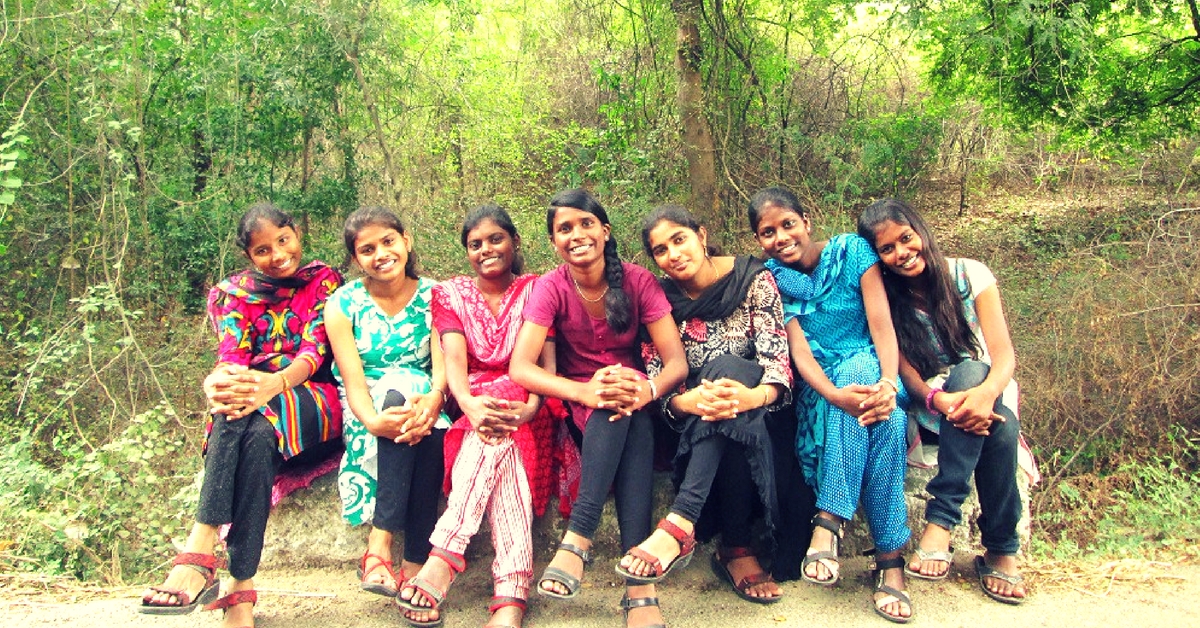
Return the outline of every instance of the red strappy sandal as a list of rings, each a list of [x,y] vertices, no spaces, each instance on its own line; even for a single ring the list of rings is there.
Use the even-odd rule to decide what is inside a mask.
[[[520,608],[523,615],[527,608],[527,605],[525,600],[519,598],[506,596],[497,596],[492,598],[492,602],[488,608],[489,614],[493,615],[502,608],[511,606]],[[486,623],[483,628],[518,628],[507,624],[498,624]]]
[[[411,578],[403,584],[402,589],[410,588],[414,590],[413,596],[419,594],[432,603],[428,606],[418,606],[413,603],[411,597],[407,599],[400,596],[396,596],[396,604],[407,612],[425,613],[439,609],[450,587],[458,575],[465,570],[466,565],[464,557],[436,547],[430,551],[430,557],[436,557],[442,560],[450,567],[452,575],[449,583],[442,589],[418,575]],[[436,620],[426,621],[420,621],[412,619],[405,614],[404,619],[412,626],[422,628],[432,628],[442,625],[444,618],[439,612],[439,616]]]
[[[362,556],[357,574],[360,579],[360,588],[365,591],[387,597],[395,597],[398,593],[397,589],[378,582],[371,582],[367,581],[368,576],[382,567],[397,585],[400,581],[393,568],[393,562],[368,551]],[[377,561],[371,568],[367,570],[367,564],[370,559]]]
[[[258,598],[256,590],[250,589],[233,592],[205,606],[204,610],[209,611],[220,610],[224,613],[231,607],[245,603],[256,605]],[[253,626],[242,626],[241,628],[253,628]]]
[[[616,572],[625,578],[627,583],[644,584],[651,584],[659,582],[675,569],[681,569],[689,563],[694,553],[696,542],[694,533],[687,533],[681,528],[667,519],[663,519],[658,523],[657,528],[666,532],[679,543],[681,552],[664,569],[659,559],[638,547],[630,549],[626,555],[639,559],[650,565],[654,570],[654,575],[650,576],[634,574],[626,569],[618,562],[615,568]]]
[[[190,552],[185,552],[177,555],[172,562],[172,567],[181,565],[193,569],[205,577],[205,583],[193,599],[187,591],[163,586],[149,587],[150,591],[176,596],[176,603],[152,603],[153,594],[144,595],[139,612],[146,614],[166,615],[185,614],[192,612],[197,606],[210,602],[216,598],[219,586],[216,575],[216,570],[224,566],[224,562],[214,555]]]

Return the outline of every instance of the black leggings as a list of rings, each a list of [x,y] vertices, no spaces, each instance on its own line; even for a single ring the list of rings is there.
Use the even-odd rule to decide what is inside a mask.
[[[578,497],[573,507],[568,530],[591,540],[599,525],[601,512],[610,487],[613,487],[622,548],[625,552],[644,540],[651,531],[653,468],[653,431],[650,417],[644,409],[614,421],[608,420],[616,413],[606,410],[594,410],[586,423],[583,436],[581,470]]]
[[[202,524],[216,526],[231,524],[226,540],[230,573],[237,581],[253,578],[260,563],[274,480],[282,461],[274,426],[258,411],[237,420],[229,421],[222,415],[214,416],[205,458],[205,474],[201,488],[196,521]]]
[[[429,540],[436,523],[444,469],[443,446],[445,429],[435,429],[416,445],[398,444],[387,438],[377,438],[378,458],[375,514],[372,525],[381,530],[404,533],[403,560],[420,564],[425,562],[432,548]]]

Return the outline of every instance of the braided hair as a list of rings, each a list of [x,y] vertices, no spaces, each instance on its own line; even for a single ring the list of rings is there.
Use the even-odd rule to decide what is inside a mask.
[[[614,332],[621,333],[628,330],[632,326],[630,298],[623,288],[624,268],[618,252],[616,239],[611,237],[605,242],[603,251],[605,267],[604,275],[608,288],[604,301],[607,323]],[[563,207],[576,209],[593,215],[604,225],[612,227],[607,214],[597,199],[584,189],[577,188],[559,192],[550,200],[546,218],[547,231],[552,237],[554,220],[559,208]]]
[[[979,344],[966,319],[963,302],[944,256],[937,245],[927,224],[912,207],[900,200],[888,198],[877,201],[866,208],[858,219],[857,228],[858,234],[874,246],[878,227],[888,221],[911,228],[922,240],[923,248],[921,254],[925,259],[925,271],[915,279],[920,283],[935,335],[951,359],[957,361],[959,356],[968,355],[977,360],[981,354]],[[900,351],[924,379],[932,377],[944,366],[929,340],[927,330],[913,313],[917,306],[913,293],[909,290],[905,279],[897,276],[882,265],[884,284]]]

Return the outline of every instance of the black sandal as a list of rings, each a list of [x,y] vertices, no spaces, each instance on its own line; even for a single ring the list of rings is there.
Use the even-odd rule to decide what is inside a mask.
[[[582,580],[556,567],[548,566],[539,580],[537,590],[540,595],[558,599],[571,599],[578,595]],[[566,542],[560,542],[558,549],[572,553],[581,559],[585,568],[592,561],[590,551]],[[568,591],[565,595],[546,589],[541,585],[547,581],[560,584]]]
[[[623,597],[620,604],[623,611],[626,625],[628,625],[628,616],[631,610],[638,608],[653,606],[658,608],[659,602],[657,597],[629,598],[627,592]],[[665,624],[657,623],[659,624],[650,624],[643,626],[637,628],[666,628]]]

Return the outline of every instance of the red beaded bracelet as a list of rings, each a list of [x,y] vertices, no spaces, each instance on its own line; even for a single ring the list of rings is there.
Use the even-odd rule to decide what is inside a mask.
[[[936,415],[941,415],[940,411],[934,406],[934,398],[937,393],[944,392],[940,387],[932,387],[925,398],[925,406],[929,413]]]

